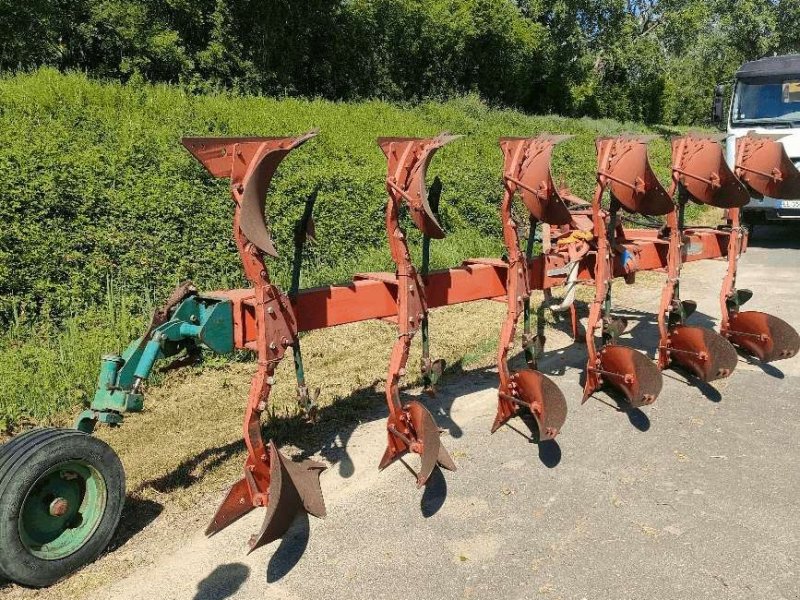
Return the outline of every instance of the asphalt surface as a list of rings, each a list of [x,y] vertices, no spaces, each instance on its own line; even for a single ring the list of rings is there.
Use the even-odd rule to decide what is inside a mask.
[[[262,514],[252,514],[210,539],[197,532],[180,551],[160,556],[153,567],[141,569],[92,595],[97,598],[254,599],[490,598],[639,599],[800,599],[800,447],[797,442],[800,358],[761,367],[741,359],[734,375],[712,387],[687,385],[685,376],[668,370],[660,399],[642,411],[623,412],[602,392],[581,407],[579,377],[585,358],[583,347],[558,350],[568,339],[562,333],[551,334],[544,368],[567,395],[570,413],[558,442],[538,445],[528,439],[530,432],[518,418],[493,436],[488,432],[494,413],[496,374],[487,370],[447,379],[432,406],[440,425],[450,432],[442,439],[458,464],[458,473],[437,474],[425,490],[416,490],[411,473],[399,462],[380,474],[375,469],[386,439],[383,421],[370,420],[356,430],[341,450],[342,459],[321,476],[329,514],[325,520],[299,518],[285,538],[246,556],[246,540],[260,525]],[[757,292],[747,308],[773,312],[800,329],[799,230],[761,229],[741,264],[739,285]],[[708,261],[685,266],[683,296],[700,302],[695,324],[715,324],[719,315],[717,297],[725,263]],[[659,289],[629,289],[620,294],[627,312],[636,320],[627,342],[653,351],[656,332],[652,319]]]

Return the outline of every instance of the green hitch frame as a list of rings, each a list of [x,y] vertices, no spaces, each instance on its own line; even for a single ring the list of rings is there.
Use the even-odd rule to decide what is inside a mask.
[[[197,296],[193,295],[182,301],[175,309],[167,321],[152,329],[146,336],[133,341],[121,355],[107,355],[102,358],[97,387],[90,407],[79,415],[75,423],[75,428],[86,433],[92,433],[98,421],[113,426],[121,424],[124,413],[142,411],[144,403],[142,385],[149,377],[157,361],[202,347],[219,354],[227,354],[234,350],[232,307],[230,301],[212,296]]]

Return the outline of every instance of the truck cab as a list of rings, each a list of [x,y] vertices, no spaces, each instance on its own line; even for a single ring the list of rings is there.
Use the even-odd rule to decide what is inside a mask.
[[[800,166],[800,54],[764,58],[746,63],[736,72],[731,104],[727,115],[727,132],[731,140],[752,132],[774,136],[783,144],[787,154],[796,165]],[[782,221],[793,221],[800,224],[800,199],[782,200],[765,197],[752,199],[742,210],[742,216],[745,223],[752,225],[759,223]],[[715,95],[714,116],[718,122],[724,119],[723,97],[725,86],[718,86]]]

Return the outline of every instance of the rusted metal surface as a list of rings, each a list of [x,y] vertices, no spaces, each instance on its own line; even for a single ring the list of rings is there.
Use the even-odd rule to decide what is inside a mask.
[[[298,332],[374,319],[396,323],[397,331],[385,382],[388,408],[387,447],[378,467],[383,469],[409,453],[420,455],[417,486],[426,485],[436,467],[455,471],[456,465],[440,440],[441,431],[431,413],[420,400],[401,402],[400,379],[405,375],[411,342],[417,331],[423,331],[423,373],[430,391],[443,366],[427,354],[426,324],[429,309],[477,300],[500,300],[508,305],[498,347],[499,390],[493,431],[525,408],[537,421],[540,441],[557,437],[567,417],[567,401],[555,382],[536,369],[538,355],[545,347],[544,320],[540,314],[536,333],[531,333],[531,292],[567,285],[568,291],[558,304],[549,294],[545,301],[558,310],[569,310],[574,338],[579,332],[573,289],[582,282],[596,286],[586,332],[588,355],[583,401],[605,383],[620,392],[630,406],[645,406],[655,401],[662,387],[661,371],[646,355],[617,343],[629,323],[612,312],[610,283],[617,276],[632,284],[638,271],[665,271],[669,279],[660,313],[662,367],[675,360],[706,382],[730,374],[736,363],[735,351],[725,338],[683,322],[696,305],[679,297],[677,283],[682,262],[729,256],[729,268],[721,296],[723,311],[722,334],[740,348],[767,362],[795,355],[800,347],[798,332],[776,316],[738,310],[751,294],[735,288],[737,260],[748,240],[738,221],[743,191],[720,158],[718,147],[702,138],[687,138],[676,147],[672,194],[662,189],[648,162],[645,138],[625,137],[598,140],[597,185],[591,207],[554,182],[550,164],[554,146],[566,137],[502,138],[504,195],[500,206],[506,257],[469,259],[458,267],[427,273],[430,240],[445,237],[434,207],[442,186],[434,185],[430,199],[424,181],[434,152],[456,137],[444,134],[434,138],[382,138],[378,142],[387,159],[385,224],[395,272],[356,274],[350,284],[299,290],[304,244],[314,233],[312,214],[316,191],[309,198],[295,232],[292,282],[288,295],[271,281],[266,257],[278,255],[265,215],[270,182],[282,160],[317,132],[292,137],[186,138],[182,143],[214,177],[229,178],[233,209],[233,235],[250,289],[226,290],[192,298],[194,287],[186,282],[154,316],[146,335],[147,360],[133,358],[142,341],[133,341],[125,355],[104,358],[98,389],[124,392],[124,402],[102,396],[78,418],[77,428],[88,433],[100,422],[119,425],[124,411],[141,410],[141,393],[135,393],[157,358],[169,358],[177,348],[191,358],[202,348],[222,354],[236,347],[256,353],[257,365],[246,404],[242,427],[246,452],[243,476],[231,487],[206,531],[214,535],[258,506],[266,509],[262,526],[248,542],[251,551],[284,535],[299,512],[324,517],[326,512],[319,479],[325,465],[312,460],[292,461],[262,436],[262,423],[279,363],[291,347],[301,405],[312,412],[315,395],[306,386]],[[736,175],[748,178],[752,189],[775,195],[795,190],[799,176],[766,140],[744,140]],[[731,229],[684,228],[671,198],[677,190],[679,202],[692,200],[730,209]],[[620,209],[647,215],[667,215],[669,239],[661,231],[624,229],[617,219]],[[422,274],[416,270],[399,218],[404,205],[423,236]],[[511,204],[518,193],[527,209],[530,227],[524,255]],[[514,372],[509,365],[520,314],[523,318],[522,344],[527,367]],[[136,381],[119,387],[118,369],[123,362],[136,367]],[[63,498],[49,499],[46,508],[55,516],[69,510]],[[543,253],[534,257],[536,224],[542,227]],[[215,328],[216,336],[202,334],[204,327]],[[602,206],[607,191],[611,202]]]
[[[411,138],[379,138],[378,143],[387,158],[388,172],[386,183],[389,193],[396,203],[402,199],[406,201],[410,215],[417,228],[426,235],[435,239],[443,239],[445,235],[428,202],[428,195],[425,183],[425,175],[429,164],[437,149],[459,137],[444,133],[433,139]]]
[[[389,319],[397,317],[396,287],[393,283],[376,279],[358,279],[348,284],[317,287],[301,290],[292,301],[298,331],[302,332],[375,319]],[[498,259],[467,260],[464,266],[432,272],[425,281],[427,305],[429,309],[482,300],[506,297],[505,264]],[[657,238],[657,230],[627,229],[620,245],[639,256],[635,271],[626,270],[618,256],[614,261],[614,278],[641,271],[657,271],[666,269],[668,243]],[[236,348],[254,350],[257,330],[255,319],[255,297],[253,289],[212,291],[209,295],[228,299],[234,304],[235,334]],[[707,229],[689,230],[685,232],[687,255],[684,262],[724,258],[727,252],[729,235],[727,231]],[[564,286],[568,274],[562,271],[569,259],[558,254],[545,254],[528,262],[528,274],[531,290],[545,290]],[[583,257],[578,266],[578,281],[585,284],[593,282],[595,255],[593,251]]]
[[[428,166],[436,150],[458,137],[442,134],[434,138],[382,138],[377,141],[387,160],[386,188],[388,193],[385,224],[392,258],[396,266],[396,273],[388,278],[383,274],[367,274],[362,276],[394,285],[397,308],[398,337],[392,349],[386,384],[386,398],[390,414],[387,425],[388,439],[387,449],[379,465],[381,470],[408,452],[421,454],[422,466],[417,475],[418,486],[425,485],[437,461],[444,468],[454,470],[455,465],[439,441],[439,431],[432,416],[422,404],[415,402],[403,405],[399,393],[399,380],[405,373],[412,339],[426,318],[428,308],[425,296],[425,286],[412,262],[405,234],[400,225],[399,213],[402,203],[407,206],[413,222],[422,233],[430,238],[441,238],[445,236],[428,202],[425,179]]]
[[[521,251],[517,224],[512,211],[513,198],[519,192],[530,214],[531,234],[539,221],[555,225],[564,225],[571,222],[569,209],[553,184],[550,167],[553,146],[564,138],[542,136],[538,138],[502,138],[499,143],[504,155],[504,193],[501,205],[501,219],[507,256],[505,261],[507,314],[500,335],[497,360],[500,381],[497,413],[491,429],[492,433],[525,407],[537,420],[540,440],[552,439],[558,434],[566,418],[567,409],[564,395],[552,381],[540,372],[529,368],[513,373],[508,365],[508,356],[514,342],[518,320],[524,312],[526,319],[526,329],[531,291],[527,257]],[[536,355],[545,346],[543,327],[539,327],[540,333],[534,337],[526,331],[530,365],[535,366]]]
[[[540,222],[556,225],[566,225],[572,221],[567,202],[574,197],[565,186],[556,187],[551,172],[551,157],[555,145],[572,137],[567,135],[559,136],[542,135],[534,138],[500,138],[500,145],[505,156],[504,179],[506,186],[513,186],[517,190],[532,216]]]
[[[738,362],[738,355],[732,344],[721,335],[710,329],[702,327],[682,325],[677,325],[670,328],[668,340],[668,352],[672,361],[675,361],[702,381],[709,382],[727,377],[733,372]]]
[[[786,153],[783,145],[777,141],[776,137],[751,133],[736,140],[736,170],[739,177],[756,197],[765,196],[781,199],[795,199],[800,197],[800,173]]]
[[[243,423],[244,439],[247,450],[243,479],[236,483],[220,506],[208,530],[209,534],[215,533],[257,506],[266,507],[267,513],[261,530],[251,541],[251,550],[272,536],[282,534],[299,508],[296,498],[301,495],[303,507],[313,507],[311,514],[324,515],[324,507],[319,481],[319,472],[323,466],[308,460],[296,466],[280,455],[273,443],[265,444],[261,432],[261,414],[266,410],[276,368],[286,351],[297,339],[297,325],[289,297],[271,282],[264,255],[278,255],[267,228],[264,206],[270,181],[281,160],[291,151],[312,138],[317,132],[310,132],[302,136],[282,138],[185,138],[182,144],[216,177],[228,177],[234,206],[233,233],[245,274],[253,287],[254,349],[257,353],[258,367],[252,380]],[[242,327],[234,315],[234,329]]]
[[[795,356],[800,348],[800,338],[797,331],[782,319],[766,313],[755,311],[735,312],[729,319],[727,334],[732,342],[747,352],[766,362],[770,362]]]
[[[615,344],[606,344],[598,353],[599,359],[594,366],[588,367],[587,378],[594,376],[623,393],[628,403],[633,407],[639,407],[652,404],[656,399],[662,388],[663,380],[661,373],[655,364],[647,356],[632,348]]]
[[[505,385],[501,385],[499,393],[498,408],[490,431],[493,433],[509,420],[518,414],[521,406],[530,411],[537,423],[539,431],[538,441],[554,439],[560,432],[566,420],[568,410],[566,400],[562,391],[552,380],[539,371],[531,369],[523,369],[510,375]]]
[[[417,401],[411,401],[403,406],[401,410],[390,413],[387,425],[387,448],[379,464],[379,470],[384,469],[407,453],[412,452],[420,455],[420,469],[417,473],[417,484],[419,488],[426,484],[437,464],[444,469],[455,471],[457,467],[440,441],[440,431],[433,417],[424,405]]]
[[[673,139],[672,144],[672,163],[673,181],[680,185],[689,194],[689,199],[699,204],[704,204],[722,208],[739,208],[749,203],[750,197],[745,186],[736,176],[727,164],[722,147],[717,139],[696,134],[691,134]]]
[[[747,247],[747,233],[741,224],[741,216],[739,207],[728,210],[730,229],[728,252],[728,266],[720,293],[721,319],[720,332],[741,350],[766,362],[792,357],[800,351],[800,337],[794,328],[778,317],[755,311],[740,312],[740,307],[752,297],[750,290],[736,290],[739,256]],[[735,173],[745,184],[754,196],[767,195],[777,198],[800,198],[800,173],[788,158],[782,145],[774,137],[752,134],[737,139]]]
[[[295,462],[284,457],[277,450],[274,444],[269,443],[271,471],[269,490],[269,502],[266,515],[260,531],[249,539],[249,548],[250,552],[283,536],[290,526],[297,514],[303,511],[319,518],[326,517],[326,510],[320,488],[319,475],[326,468],[323,464],[310,460]]]
[[[236,197],[238,223],[236,228],[250,243],[263,252],[274,257],[278,255],[267,226],[264,203],[272,177],[279,164],[290,151],[318,134],[315,130],[298,137],[292,138],[247,137],[239,138],[183,138],[182,143],[214,177],[231,177],[231,188]]]
[[[662,293],[658,316],[659,331],[658,364],[662,370],[676,363],[702,381],[708,382],[729,376],[738,364],[736,350],[724,337],[709,329],[686,326],[686,320],[696,307],[696,302],[681,300],[679,281],[684,255],[688,250],[685,246],[684,210],[688,201],[724,208],[737,208],[749,202],[747,190],[728,167],[718,140],[703,136],[692,134],[672,139],[672,183],[669,193],[676,201],[671,211],[667,214],[666,223],[669,233],[669,247],[667,275]]]
[[[661,373],[655,364],[636,350],[617,345],[619,330],[615,327],[611,307],[611,280],[614,276],[615,256],[620,257],[620,247],[624,248],[623,271],[640,269],[641,252],[632,252],[618,239],[617,212],[619,208],[647,215],[663,215],[673,210],[672,200],[655,177],[649,164],[646,139],[625,136],[617,138],[604,138],[597,141],[597,183],[592,205],[593,230],[596,239],[595,296],[590,308],[586,331],[588,357],[583,397],[583,403],[605,383],[622,392],[631,406],[647,405],[655,400],[662,387]],[[610,196],[610,209],[606,212],[602,207],[601,202],[606,190]],[[600,328],[604,346],[598,351],[596,343],[596,333]]]
[[[668,194],[656,177],[649,162],[647,150],[648,137],[623,136],[612,138],[603,138],[597,141],[598,165],[598,176],[604,181],[603,186],[609,190],[611,195],[618,200],[624,209],[632,213],[653,216],[665,215],[672,210],[672,201]]]
[[[409,452],[421,455],[417,483],[424,486],[436,465],[454,471],[456,466],[444,447],[434,418],[420,401],[400,402],[399,381],[406,369],[410,344],[430,308],[483,299],[504,299],[509,306],[499,348],[500,386],[494,430],[524,407],[536,418],[542,440],[557,436],[567,415],[566,399],[552,380],[531,368],[512,373],[507,362],[518,319],[532,290],[549,290],[571,280],[596,285],[587,334],[589,356],[585,397],[604,383],[618,389],[632,406],[650,405],[661,391],[660,369],[641,352],[614,343],[626,325],[608,312],[609,286],[612,277],[630,277],[641,270],[666,270],[674,280],[683,262],[721,257],[742,250],[742,234],[694,227],[665,241],[656,230],[626,230],[614,222],[616,208],[648,214],[668,214],[667,221],[679,230],[673,202],[654,177],[647,158],[645,140],[626,137],[598,142],[598,184],[591,210],[567,207],[582,202],[554,182],[549,164],[557,137],[503,139],[505,192],[501,208],[508,259],[474,259],[452,269],[436,271],[423,278],[414,267],[399,219],[400,206],[406,204],[414,224],[430,239],[445,236],[428,201],[424,178],[434,152],[454,138],[446,134],[433,138],[382,138],[379,143],[388,160],[386,230],[397,272],[360,274],[350,284],[298,290],[290,298],[271,282],[263,256],[276,254],[263,212],[270,179],[283,156],[312,137],[314,132],[294,138],[187,139],[184,143],[214,176],[230,176],[234,210],[234,236],[251,289],[216,292],[233,303],[234,345],[257,352],[258,368],[251,386],[243,427],[248,454],[243,478],[234,484],[207,531],[216,532],[259,505],[268,508],[263,527],[251,540],[251,550],[282,535],[299,510],[322,517],[325,511],[318,479],[323,466],[312,461],[291,462],[261,438],[260,415],[266,408],[277,364],[297,342],[298,332],[376,318],[393,319],[399,327],[387,374],[386,395],[390,413],[387,423],[387,448],[379,465],[382,469]],[[674,186],[683,185],[688,198],[718,206],[740,206],[741,190],[718,157],[719,148],[701,141],[692,152],[682,148],[674,172]],[[672,320],[665,310],[671,357],[705,380],[727,375],[736,363],[723,338]],[[736,313],[729,321],[728,338],[767,361],[796,353],[797,334],[780,320],[760,313]],[[510,202],[519,192],[535,226],[538,220],[550,226],[545,254],[535,257],[523,256]],[[595,348],[595,331],[603,326],[604,347]],[[600,202],[606,190],[611,194],[611,210],[603,209]],[[667,305],[691,306],[673,293]]]

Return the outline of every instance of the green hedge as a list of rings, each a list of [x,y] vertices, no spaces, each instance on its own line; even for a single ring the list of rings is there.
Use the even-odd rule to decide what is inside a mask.
[[[356,269],[388,267],[383,225],[385,159],[374,141],[381,135],[433,135],[445,129],[465,136],[439,152],[429,171],[444,178],[442,221],[451,237],[434,245],[433,263],[444,267],[472,254],[499,253],[501,241],[497,215],[500,192],[501,155],[496,143],[500,135],[530,135],[545,131],[577,135],[558,149],[554,170],[566,176],[576,193],[588,197],[593,186],[594,138],[600,134],[647,130],[639,126],[608,121],[527,116],[517,112],[492,110],[473,97],[407,107],[376,101],[349,104],[324,101],[216,95],[194,96],[166,85],[99,83],[78,74],[65,75],[47,69],[0,79],[0,319],[42,317],[59,319],[102,301],[109,280],[129,294],[160,298],[180,280],[190,277],[204,289],[241,284],[240,268],[230,236],[231,207],[225,181],[213,180],[178,143],[183,135],[291,135],[319,127],[322,135],[287,157],[273,185],[267,210],[282,257],[272,263],[278,280],[285,283],[291,254],[291,227],[302,211],[302,200],[318,183],[321,187],[316,212],[318,242],[309,250],[304,285],[344,279]],[[663,179],[667,180],[668,144],[660,141],[654,145],[654,160]]]

